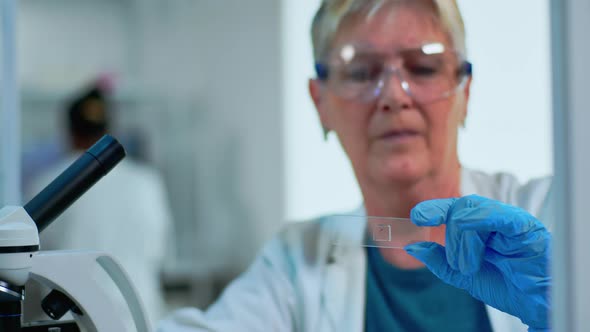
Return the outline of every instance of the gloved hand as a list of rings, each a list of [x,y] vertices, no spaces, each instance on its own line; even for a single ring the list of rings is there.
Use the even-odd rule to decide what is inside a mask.
[[[551,282],[549,271],[551,235],[537,219],[522,209],[483,197],[474,195],[461,198],[441,199],[422,202],[411,211],[411,219],[418,226],[435,226],[446,224],[446,234],[445,247],[431,242],[414,243],[405,247],[408,253],[422,262],[439,278],[448,284],[467,291],[474,297],[493,307],[519,318],[529,326],[529,331],[549,331],[550,302],[549,297]]]

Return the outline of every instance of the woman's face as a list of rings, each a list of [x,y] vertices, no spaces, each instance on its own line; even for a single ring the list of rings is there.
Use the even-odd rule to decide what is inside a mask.
[[[351,161],[359,181],[383,185],[394,183],[411,183],[458,166],[456,146],[458,128],[465,117],[470,81],[456,94],[425,104],[418,103],[403,90],[397,75],[390,75],[379,97],[369,102],[345,98],[330,88],[330,84],[316,80],[310,81],[310,90],[322,123],[324,127],[335,132]],[[383,52],[416,48],[426,43],[440,42],[448,49],[452,49],[449,39],[430,13],[420,8],[393,5],[383,7],[369,20],[355,18],[341,26],[333,42],[334,49],[349,44],[362,44]],[[394,66],[399,62],[393,51],[386,61]]]

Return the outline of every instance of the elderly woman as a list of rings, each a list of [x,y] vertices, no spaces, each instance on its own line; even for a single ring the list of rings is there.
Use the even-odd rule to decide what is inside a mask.
[[[316,14],[312,28],[317,78],[310,80],[309,89],[324,129],[337,135],[351,162],[364,199],[364,206],[356,214],[371,216],[410,217],[416,225],[430,227],[430,241],[411,244],[403,249],[369,249],[362,246],[364,227],[356,227],[339,215],[289,226],[266,246],[248,271],[228,287],[217,303],[204,313],[194,309],[182,309],[161,325],[161,331],[524,331],[548,330],[548,293],[551,281],[548,272],[550,233],[533,215],[542,218],[549,182],[543,179],[521,186],[509,175],[490,175],[462,168],[457,156],[457,131],[466,119],[471,79],[471,65],[466,58],[463,20],[454,0],[325,0]],[[358,246],[337,246],[337,239],[357,234]]]

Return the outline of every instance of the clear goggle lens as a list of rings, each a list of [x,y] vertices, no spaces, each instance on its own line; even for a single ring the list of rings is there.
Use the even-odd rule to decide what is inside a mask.
[[[402,89],[418,103],[430,103],[450,96],[463,86],[471,74],[471,64],[461,59],[456,52],[446,50],[442,43],[431,43],[415,49],[406,49],[396,53],[396,66],[387,64],[392,55],[352,44],[347,44],[337,49],[329,59],[328,63],[316,65],[319,78],[326,80],[329,87],[340,96],[347,99],[364,102],[371,102],[377,99],[392,81],[394,75]]]

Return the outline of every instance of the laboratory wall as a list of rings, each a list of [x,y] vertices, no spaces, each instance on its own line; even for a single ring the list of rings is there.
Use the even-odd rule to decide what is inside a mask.
[[[62,0],[48,1],[24,0],[19,2],[17,35],[22,102],[24,167],[29,175],[50,167],[48,163],[37,165],[42,156],[65,149],[64,107],[67,101],[88,83],[100,76],[107,76],[114,81],[115,136],[130,147],[141,144],[134,155],[154,166],[163,175],[175,223],[166,264],[162,271],[165,287],[176,293],[173,305],[207,305],[227,283],[248,265],[262,245],[280,226],[284,218],[281,93],[280,2],[269,0],[240,1],[144,0]]]
[[[510,172],[523,182],[532,178],[552,174],[551,89],[550,64],[549,3],[545,0],[500,0],[491,2],[467,0],[458,0],[466,26],[468,58],[473,64],[474,72],[466,127],[460,131],[459,154],[463,166],[488,172]],[[314,75],[312,54],[308,27],[320,0],[293,1],[285,0],[282,15],[284,57],[282,65],[285,73],[283,108],[285,129],[286,191],[285,199],[286,215],[289,220],[307,219],[324,213],[352,211],[361,205],[362,200],[350,166],[336,138],[333,134],[324,142],[320,124],[306,88],[308,79]]]

